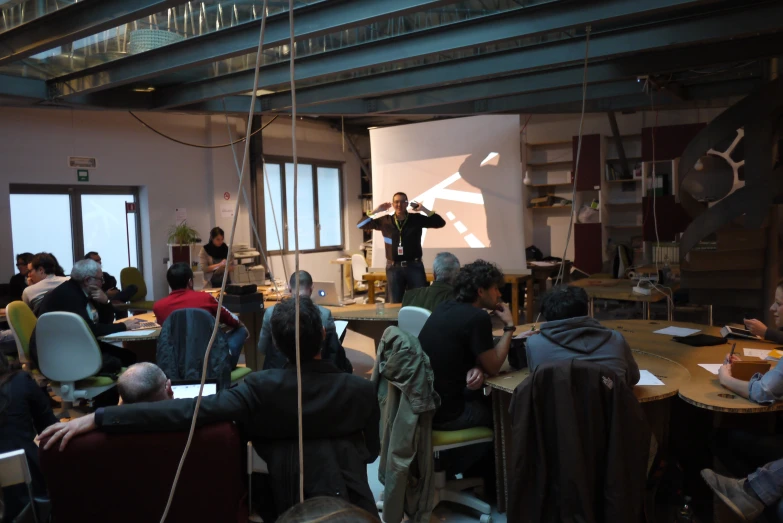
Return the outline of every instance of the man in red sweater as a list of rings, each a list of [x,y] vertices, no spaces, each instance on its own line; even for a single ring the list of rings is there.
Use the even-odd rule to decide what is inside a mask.
[[[157,322],[162,325],[171,313],[180,309],[190,308],[203,309],[215,317],[218,307],[218,301],[208,293],[193,290],[193,273],[190,267],[185,263],[175,263],[167,270],[167,280],[172,291],[166,298],[156,301],[153,310]],[[231,360],[232,369],[236,366],[244,344],[249,336],[248,330],[240,320],[223,306],[220,312],[220,323],[225,325]]]

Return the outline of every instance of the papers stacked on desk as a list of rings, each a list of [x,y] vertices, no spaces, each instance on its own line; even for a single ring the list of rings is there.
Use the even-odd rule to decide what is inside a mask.
[[[143,329],[139,330],[124,331],[104,336],[103,339],[116,339],[131,338],[148,336],[154,334],[156,331],[156,329]]]
[[[672,326],[665,328],[653,332],[656,334],[685,337],[701,332],[699,329],[692,329]]]
[[[635,385],[640,386],[661,386],[665,385],[662,381],[648,370],[640,370],[640,381]]]

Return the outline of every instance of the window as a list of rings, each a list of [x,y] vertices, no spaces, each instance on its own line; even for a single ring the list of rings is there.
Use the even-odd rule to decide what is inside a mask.
[[[141,268],[138,228],[138,201],[136,187],[117,187],[37,185],[11,184],[10,189],[11,225],[14,256],[23,252],[52,252],[66,273],[70,273],[75,260],[82,259],[86,252],[97,251],[101,256],[104,271],[119,279],[120,270],[128,266]]]
[[[322,251],[343,249],[342,194],[342,184],[341,167],[337,164],[308,160],[297,163],[297,216],[299,251]],[[265,164],[266,176],[261,171],[258,175],[264,178],[258,184],[263,186],[266,245],[268,253],[289,253],[295,251],[294,180],[294,166],[290,159],[267,159]]]

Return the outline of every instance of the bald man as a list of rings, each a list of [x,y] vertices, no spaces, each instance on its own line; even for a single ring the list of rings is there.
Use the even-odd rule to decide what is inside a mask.
[[[173,399],[173,391],[171,385],[171,381],[157,365],[149,362],[142,362],[130,366],[118,379],[117,386],[120,397],[119,405],[148,402],[154,402]]]

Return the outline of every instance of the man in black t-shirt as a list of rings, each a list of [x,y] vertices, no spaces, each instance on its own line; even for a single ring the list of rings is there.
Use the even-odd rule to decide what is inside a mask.
[[[462,267],[454,283],[456,299],[438,305],[418,335],[423,351],[429,356],[435,379],[434,388],[441,398],[441,405],[434,417],[433,428],[443,430],[457,430],[477,426],[492,426],[491,410],[480,395],[474,400],[468,392],[481,389],[485,373],[492,376],[497,374],[507,357],[515,326],[508,305],[502,303],[500,288],[504,285],[503,274],[494,264],[480,260]],[[485,308],[492,311],[505,323],[504,334],[496,345],[493,341],[491,319]]]
[[[493,427],[491,406],[481,392],[485,373],[491,376],[497,375],[507,357],[515,327],[509,306],[501,301],[501,288],[504,284],[503,274],[494,264],[480,260],[462,267],[454,282],[456,299],[439,304],[420,331],[419,340],[423,350],[429,357],[434,376],[434,388],[441,398],[441,407],[436,411],[433,421],[433,429],[451,431],[480,426]],[[463,473],[468,477],[484,477],[486,493],[489,497],[494,487],[494,461],[491,457],[492,445],[488,443],[467,446],[446,451],[443,456],[447,474]],[[498,343],[493,343],[491,316],[485,309],[492,311],[504,324],[504,332]]]
[[[411,202],[412,213],[408,213],[408,196],[404,193],[398,192],[393,196],[392,203],[384,203],[361,218],[356,227],[366,230],[379,230],[383,235],[386,259],[387,290],[387,303],[401,303],[405,290],[426,287],[427,282],[423,264],[421,240],[423,228],[441,228],[445,226],[445,220],[439,215],[416,202]],[[392,206],[395,212],[391,215],[386,213]]]

